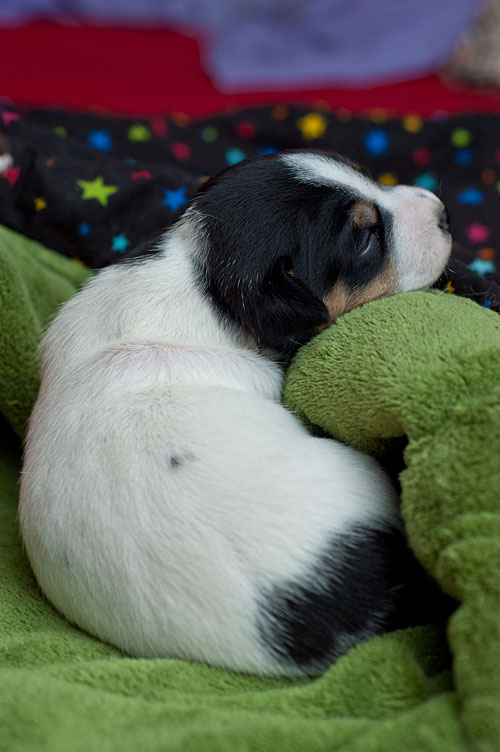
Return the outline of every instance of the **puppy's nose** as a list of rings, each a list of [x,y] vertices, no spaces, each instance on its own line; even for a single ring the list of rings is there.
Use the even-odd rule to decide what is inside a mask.
[[[442,211],[440,215],[438,224],[439,228],[446,232],[450,232],[450,219],[448,211],[446,207],[444,206]]]

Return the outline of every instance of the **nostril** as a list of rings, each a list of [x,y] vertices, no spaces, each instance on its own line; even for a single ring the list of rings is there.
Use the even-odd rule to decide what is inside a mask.
[[[448,211],[445,206],[441,213],[438,224],[439,228],[446,232],[450,232],[450,219]]]

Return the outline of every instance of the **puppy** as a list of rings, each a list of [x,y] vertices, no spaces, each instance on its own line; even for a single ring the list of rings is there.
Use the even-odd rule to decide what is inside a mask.
[[[428,286],[443,272],[451,246],[447,213],[437,197],[421,188],[378,186],[347,161],[322,153],[286,152],[241,163],[208,180],[181,218],[160,240],[154,254],[104,270],[60,310],[44,339],[41,387],[28,430],[20,502],[20,525],[28,557],[44,594],[72,623],[133,656],[196,660],[241,672],[294,677],[317,674],[357,642],[393,627],[400,589],[405,585],[405,548],[395,492],[374,460],[333,440],[313,437],[280,403],[283,360],[343,312],[374,298]]]

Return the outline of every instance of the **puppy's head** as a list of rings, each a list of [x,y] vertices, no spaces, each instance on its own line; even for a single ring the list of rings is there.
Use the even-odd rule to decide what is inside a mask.
[[[424,189],[406,186],[386,187],[373,182],[356,167],[336,156],[324,153],[293,151],[242,162],[207,181],[186,213],[185,218],[198,239],[199,256],[197,262],[200,283],[220,313],[255,338],[259,344],[284,354],[289,354],[339,315],[367,301],[399,292],[427,287],[439,277],[447,261],[451,247],[448,218],[444,205],[435,195]]]

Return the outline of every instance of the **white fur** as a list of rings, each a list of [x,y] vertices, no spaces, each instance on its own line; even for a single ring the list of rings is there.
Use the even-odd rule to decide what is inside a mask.
[[[225,327],[193,280],[191,260],[197,248],[197,227],[189,215],[168,233],[157,256],[145,262],[108,267],[62,308],[44,339],[41,389],[29,425],[21,487],[20,522],[25,546],[38,581],[47,597],[67,618],[89,632],[135,656],[180,658],[205,661],[221,667],[270,675],[298,675],[301,671],[272,657],[257,634],[258,600],[261,589],[302,576],[329,539],[364,521],[381,530],[398,519],[394,492],[375,461],[335,441],[312,437],[293,415],[279,404],[283,371],[271,358],[261,355],[253,342]]]
[[[6,172],[13,164],[13,160],[12,156],[8,153],[3,153],[5,154],[0,154],[0,174]]]

